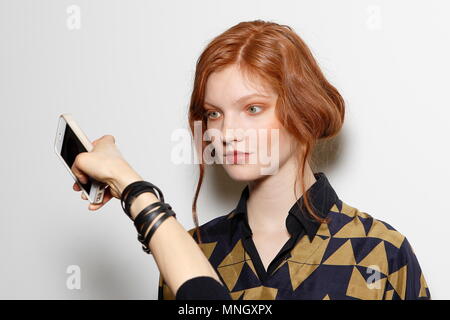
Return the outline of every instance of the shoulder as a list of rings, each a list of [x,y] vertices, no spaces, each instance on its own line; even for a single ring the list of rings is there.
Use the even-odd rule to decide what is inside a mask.
[[[329,214],[331,221],[329,227],[331,236],[336,237],[363,238],[376,238],[382,240],[387,244],[398,249],[404,245],[406,239],[405,235],[395,228],[389,223],[383,220],[376,218],[372,215],[342,201],[340,201],[332,207]]]
[[[344,202],[340,201],[331,208],[329,215],[331,219],[327,227],[328,235],[332,239],[347,243],[348,240],[355,257],[355,263],[358,265],[364,265],[368,267],[377,267],[380,272],[386,277],[386,297],[405,299],[430,299],[430,293],[419,263],[413,248],[405,235],[387,222],[376,218],[370,214],[359,209]]]

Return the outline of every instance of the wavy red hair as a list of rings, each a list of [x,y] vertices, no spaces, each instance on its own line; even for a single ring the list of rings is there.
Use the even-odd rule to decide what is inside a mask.
[[[312,151],[318,140],[334,137],[340,130],[343,124],[345,111],[345,102],[335,87],[327,81],[308,47],[290,26],[260,20],[238,23],[213,39],[206,47],[197,61],[194,83],[189,108],[189,126],[194,136],[194,121],[202,121],[202,138],[207,126],[204,106],[205,88],[208,77],[212,72],[216,72],[229,65],[237,64],[246,76],[256,76],[263,80],[273,88],[278,94],[278,100],[276,106],[276,116],[283,127],[296,139],[297,160],[300,168],[297,178],[301,178],[304,203],[311,217],[320,222],[328,223],[327,219],[322,218],[314,212],[303,180],[306,162],[310,163]],[[200,233],[197,210],[197,201],[203,180],[205,169],[202,155],[207,142],[202,140],[201,146],[195,146],[201,160],[199,166],[200,171],[196,190],[192,206],[192,213],[198,241],[202,243]]]

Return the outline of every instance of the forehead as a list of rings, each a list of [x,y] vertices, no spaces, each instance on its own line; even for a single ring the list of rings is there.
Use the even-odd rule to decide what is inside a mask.
[[[237,65],[230,65],[219,71],[211,73],[207,81],[206,85],[205,102],[215,104],[222,105],[228,103],[234,103],[242,97],[252,94],[257,94],[266,96],[269,98],[275,98],[277,95],[271,87],[259,77],[252,75],[245,75]]]

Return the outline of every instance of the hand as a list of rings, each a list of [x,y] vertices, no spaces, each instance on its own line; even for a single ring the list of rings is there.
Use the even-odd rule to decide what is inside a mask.
[[[96,180],[107,184],[108,186],[105,191],[102,204],[89,204],[88,210],[96,210],[102,207],[113,197],[119,199],[124,188],[131,183],[142,179],[129,165],[123,157],[115,144],[115,138],[111,135],[105,135],[100,138],[92,142],[94,148],[89,152],[83,152],[77,155],[71,168],[74,174],[81,183],[86,183],[88,176]],[[73,185],[73,190],[78,191],[82,190],[76,181]],[[85,200],[89,199],[81,192],[81,198]]]

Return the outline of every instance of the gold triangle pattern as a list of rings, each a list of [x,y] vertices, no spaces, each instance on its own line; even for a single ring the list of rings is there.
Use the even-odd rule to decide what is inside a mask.
[[[375,219],[374,219],[371,227],[367,235],[369,237],[373,237],[381,239],[387,241],[399,249],[405,237],[399,232],[395,230],[391,230],[386,227],[383,223]]]
[[[336,204],[335,204],[331,207],[330,211],[337,213],[339,213],[339,210]]]
[[[328,224],[325,223],[321,223],[317,232],[316,235],[327,236],[327,237],[331,237],[331,234],[328,227]]]
[[[388,268],[388,260],[385,248],[384,241],[380,241],[380,243],[376,246],[367,254],[365,258],[361,260],[357,265],[362,266],[376,270],[386,275],[390,274],[389,273]]]
[[[216,242],[206,243],[198,244],[201,249],[206,257],[209,259],[210,258],[213,251],[217,244],[217,240]]]
[[[357,216],[357,209],[349,205],[344,202],[342,202],[342,208],[340,212],[341,213],[346,215],[350,217],[353,217]]]
[[[239,240],[229,254],[225,258],[217,268],[217,270],[230,291],[233,289],[237,281],[242,270],[243,266],[245,262],[244,251],[241,240]]]
[[[281,262],[271,275],[287,264],[292,291],[299,289],[304,282],[314,274],[317,274],[327,248],[332,238],[338,238],[345,242],[321,264],[335,266],[353,266],[351,276],[345,291],[346,296],[362,299],[383,299],[391,300],[397,295],[404,300],[406,295],[406,289],[408,265],[405,265],[395,272],[389,275],[389,258],[387,250],[391,244],[397,248],[401,247],[406,238],[398,231],[389,229],[382,221],[373,218],[373,223],[367,233],[360,218],[372,218],[370,214],[361,211],[343,202],[340,211],[335,203],[329,211],[342,214],[353,219],[343,226],[332,236],[328,225],[324,222],[320,225],[315,237],[310,241],[308,236],[302,236],[292,250],[290,258]],[[244,249],[242,240],[239,240],[216,268],[226,286],[230,292],[232,299],[276,299],[278,292],[277,288],[262,286],[231,292],[240,278],[244,265],[247,264],[254,275],[258,277],[255,266],[249,255]],[[361,249],[358,247],[353,248],[353,244],[360,242],[354,238],[376,238],[382,240],[372,248],[359,263],[356,263],[354,249]],[[198,244],[202,251],[209,260],[218,245],[218,241]],[[378,279],[374,282],[369,282],[374,277],[365,277],[362,267],[376,270],[387,276]],[[171,300],[176,298],[160,275],[159,284],[162,289],[164,299]],[[423,274],[421,273],[418,297],[428,297],[428,287]],[[330,295],[325,293],[331,291],[323,291],[319,296],[323,296],[322,300],[331,300]],[[393,289],[384,291],[388,283]],[[195,227],[187,232],[193,236]],[[231,212],[227,218],[235,217],[235,213]],[[346,220],[350,219],[340,216]]]
[[[428,288],[426,281],[424,277],[423,273],[421,273],[420,280],[420,286],[419,297],[426,297],[428,296],[426,290],[426,288]]]
[[[355,265],[353,269],[351,277],[347,288],[346,295],[360,299],[367,300],[381,300],[383,297],[384,290],[386,283],[386,278],[381,278],[374,282],[369,284],[366,280],[361,274]]]
[[[248,289],[232,292],[231,295],[232,299],[236,300],[237,299],[244,293],[243,299],[246,300],[273,300],[277,297],[278,289],[264,286],[258,286],[260,287],[256,287]]]
[[[308,236],[303,236],[297,243],[291,252],[291,256],[289,260],[299,263],[312,263],[319,264],[322,258],[330,238],[324,239],[316,235],[311,243]]]
[[[294,291],[300,286],[302,282],[306,279],[317,269],[319,265],[317,264],[315,265],[299,263],[288,261],[289,270],[292,288]]]
[[[327,260],[322,263],[325,265],[356,265],[356,261],[355,260],[352,246],[351,241],[349,238],[345,243],[338,248]]]
[[[351,238],[362,237],[366,237],[366,233],[364,227],[364,226],[360,220],[356,215],[352,220],[342,227],[337,233],[332,236],[335,238]]]
[[[385,300],[391,300],[393,299],[393,295],[394,291],[393,289],[386,291]]]
[[[406,290],[407,265],[404,265],[404,266],[395,272],[390,274],[388,277],[388,279],[390,283],[396,292],[400,297],[403,301],[405,298]]]

